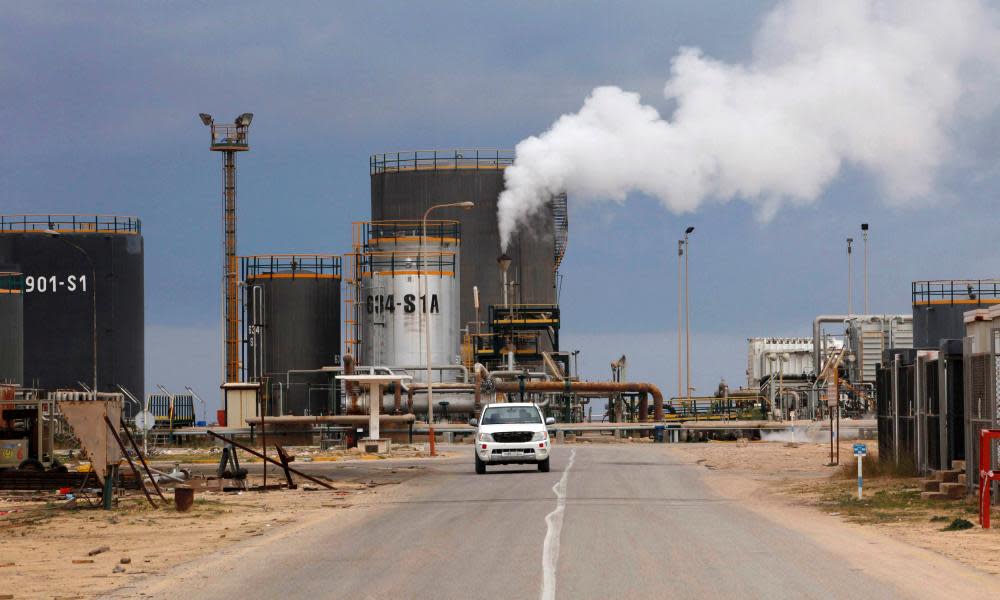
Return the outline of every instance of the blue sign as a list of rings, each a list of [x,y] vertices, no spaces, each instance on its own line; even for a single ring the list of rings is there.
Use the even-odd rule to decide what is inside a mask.
[[[853,444],[853,454],[856,456],[867,456],[867,448],[866,444],[858,443]]]

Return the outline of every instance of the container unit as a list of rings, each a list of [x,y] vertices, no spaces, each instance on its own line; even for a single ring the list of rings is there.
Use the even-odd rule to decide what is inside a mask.
[[[911,290],[913,317],[913,348],[937,348],[942,339],[960,339],[966,334],[963,316],[966,311],[987,307],[1000,303],[1000,279],[963,280],[938,280],[916,281],[912,283]]]
[[[133,217],[94,215],[2,215],[0,219],[0,265],[20,271],[24,277],[23,309],[24,313],[24,385],[50,390],[61,389],[81,390],[81,383],[91,387],[93,379],[93,343],[95,332],[97,339],[98,389],[102,392],[117,392],[119,384],[138,398],[144,394],[144,263],[140,220]],[[96,333],[92,322],[96,305]]]
[[[454,221],[427,221],[427,238],[422,237],[422,225],[417,221],[359,223],[364,251],[361,262],[360,307],[362,327],[360,365],[394,367],[410,371],[415,382],[426,382],[426,373],[421,369],[426,363],[424,314],[431,333],[431,363],[435,366],[456,365],[460,360],[460,316],[459,293],[460,271],[460,224]],[[454,381],[454,371],[437,371],[435,381]]]
[[[0,384],[21,384],[23,377],[23,294],[24,288],[22,273],[0,272]]]
[[[269,415],[306,415],[333,414],[337,405],[336,387],[322,368],[339,365],[341,350],[340,323],[341,289],[341,257],[334,255],[310,255],[276,254],[243,257],[241,262],[244,302],[244,353],[245,381],[262,383]]]
[[[374,221],[406,220],[419,221],[430,206],[447,203],[471,201],[476,204],[472,210],[444,209],[431,213],[434,218],[460,221],[465,240],[462,253],[459,322],[462,329],[477,320],[472,287],[478,286],[481,306],[478,320],[485,320],[489,306],[503,304],[502,276],[496,263],[501,253],[497,216],[497,200],[504,187],[504,170],[513,163],[513,151],[465,149],[445,151],[420,151],[379,154],[370,156],[371,214]],[[557,270],[566,248],[568,231],[568,213],[565,194],[557,197],[526,226],[518,231],[506,253],[513,259],[508,276],[513,283],[510,304],[555,304]]]

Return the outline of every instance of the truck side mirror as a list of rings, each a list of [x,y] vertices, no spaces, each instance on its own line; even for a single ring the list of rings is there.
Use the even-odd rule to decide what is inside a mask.
[[[545,419],[545,423],[548,427],[549,425],[553,425],[556,423],[556,419],[553,417],[548,417]]]
[[[474,419],[469,419],[468,424],[472,427],[477,427],[477,420],[473,418]]]

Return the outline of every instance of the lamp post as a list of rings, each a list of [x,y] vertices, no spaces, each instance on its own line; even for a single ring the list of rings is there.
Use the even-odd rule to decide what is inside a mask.
[[[92,391],[95,400],[97,399],[98,385],[98,350],[97,327],[97,312],[96,291],[97,285],[96,268],[92,258],[84,249],[75,243],[64,238],[60,232],[50,229],[45,229],[43,233],[73,248],[82,254],[88,262],[91,272],[92,326],[92,346],[93,372]]]
[[[419,270],[424,276],[419,280],[423,282],[421,319],[426,328],[425,342],[428,409],[428,430],[431,456],[436,456],[435,437],[433,422],[433,394],[431,344],[431,330],[429,316],[429,310],[432,305],[429,298],[429,285],[427,263],[425,259],[425,247],[427,235],[427,218],[432,211],[443,208],[461,208],[467,211],[475,206],[473,202],[467,201],[463,202],[441,204],[432,206],[426,210],[421,221],[422,233],[419,249]],[[380,401],[373,398],[372,401]]]
[[[511,318],[508,292],[508,284],[507,273],[512,260],[505,252],[497,260],[502,273],[502,278],[504,307],[507,311],[508,322]],[[513,345],[513,339],[508,339],[508,370],[513,371],[514,367],[513,360],[514,350],[511,346]]]
[[[689,236],[696,229],[692,226],[688,226],[685,231],[684,236],[684,289],[685,297],[684,301],[685,309],[685,326],[686,348],[686,385],[687,401],[690,407],[691,401],[691,392],[690,345],[690,316],[689,293]]]

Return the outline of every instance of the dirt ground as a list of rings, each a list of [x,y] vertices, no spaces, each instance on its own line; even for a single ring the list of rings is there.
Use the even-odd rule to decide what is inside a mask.
[[[164,492],[170,503],[158,509],[151,508],[141,493],[132,490],[111,513],[89,507],[85,497],[69,503],[63,497],[50,494],[23,494],[0,497],[0,598],[90,598],[123,585],[130,578],[149,573],[161,573],[175,565],[255,536],[264,535],[285,525],[328,516],[330,511],[342,511],[369,494],[381,493],[389,478],[376,481],[350,472],[329,482],[336,488],[331,491],[299,478],[297,490],[221,492],[219,482],[202,478],[215,468],[200,464],[218,462],[217,453],[184,450],[157,457],[159,469],[168,470],[173,462],[181,462],[196,473],[190,484],[196,488],[194,506],[188,513],[175,512],[171,490]],[[420,449],[402,448],[389,456],[365,455],[354,452],[301,452],[293,466],[303,466],[312,460],[339,461],[361,465],[368,461],[386,460],[387,474],[396,473],[395,463],[424,457]],[[252,468],[247,483],[254,486],[261,482],[259,465]],[[269,485],[283,480],[276,468],[269,473]],[[254,464],[248,457],[241,457],[241,463]],[[398,470],[414,469],[411,463]]]
[[[717,472],[718,476],[708,479],[721,491],[750,503],[763,503],[799,507],[805,506],[841,520],[851,527],[863,528],[958,561],[990,574],[1000,574],[1000,531],[982,529],[978,524],[978,513],[974,499],[946,501],[927,501],[920,498],[919,478],[892,476],[866,476],[864,480],[864,499],[857,500],[856,462],[850,443],[841,444],[840,467],[825,466],[830,462],[830,444],[775,442],[739,442],[680,444],[674,446],[708,469]],[[975,526],[964,530],[946,529],[956,518],[971,522]],[[868,448],[872,451],[877,443],[868,441]],[[994,510],[993,519],[1000,518],[1000,511]]]

